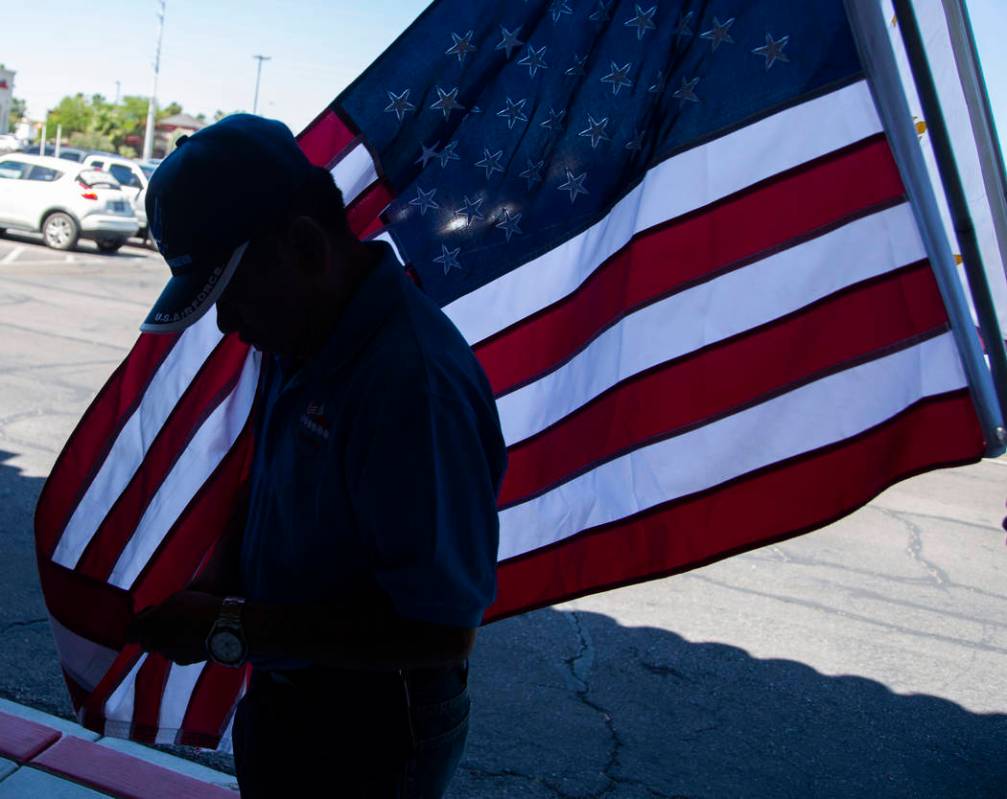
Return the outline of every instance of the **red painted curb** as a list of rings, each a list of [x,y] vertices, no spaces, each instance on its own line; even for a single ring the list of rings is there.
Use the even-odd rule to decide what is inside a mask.
[[[0,756],[22,763],[31,760],[53,744],[61,737],[61,733],[49,727],[2,712],[0,712]]]
[[[236,799],[236,793],[130,756],[92,742],[67,735],[34,758],[30,764],[122,799]]]

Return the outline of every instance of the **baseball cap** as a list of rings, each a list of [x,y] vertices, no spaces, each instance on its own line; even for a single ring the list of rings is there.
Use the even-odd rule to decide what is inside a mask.
[[[309,180],[313,167],[299,147],[291,131],[283,123],[247,114],[235,114],[179,140],[175,150],[158,166],[150,180],[146,198],[146,209],[151,233],[172,274],[141,327],[143,332],[166,333],[180,331],[200,319],[220,296],[232,276],[253,234],[274,223],[286,212],[301,186]]]

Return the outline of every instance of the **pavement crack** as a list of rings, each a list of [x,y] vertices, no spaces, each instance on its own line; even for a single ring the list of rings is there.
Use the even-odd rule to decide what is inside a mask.
[[[909,539],[907,544],[906,551],[910,558],[926,571],[937,586],[945,590],[954,583],[947,574],[934,563],[926,559],[923,552],[922,528],[909,519],[902,512],[884,508],[876,508],[879,512],[893,519],[903,525],[908,531]]]
[[[573,657],[564,659],[572,682],[575,687],[575,694],[580,702],[600,716],[610,737],[611,743],[606,762],[600,773],[609,782],[600,793],[595,795],[600,798],[607,796],[617,789],[621,780],[614,774],[619,765],[619,759],[624,743],[615,725],[612,714],[602,705],[590,697],[591,689],[590,677],[595,658],[595,648],[589,632],[576,611],[570,611],[566,616],[575,631],[579,645],[578,651]],[[551,790],[558,791],[557,786],[549,785]]]
[[[0,636],[5,635],[12,630],[19,627],[28,627],[43,624],[47,624],[49,620],[47,616],[43,618],[27,620],[16,621],[8,623],[0,627]]]

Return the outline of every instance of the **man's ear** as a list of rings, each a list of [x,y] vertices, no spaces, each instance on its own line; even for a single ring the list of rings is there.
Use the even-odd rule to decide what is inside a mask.
[[[325,273],[328,268],[331,255],[331,244],[327,232],[316,220],[309,216],[302,215],[292,219],[288,226],[286,238],[295,267],[307,276],[315,277]]]

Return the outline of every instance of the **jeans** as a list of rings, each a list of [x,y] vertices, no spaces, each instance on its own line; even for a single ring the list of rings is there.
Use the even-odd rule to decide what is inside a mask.
[[[383,673],[328,669],[281,672],[254,672],[248,693],[238,705],[232,732],[237,776],[243,799],[329,796],[368,799],[435,799],[442,796],[461,759],[468,728],[470,701],[467,692],[467,663],[456,667]]]

